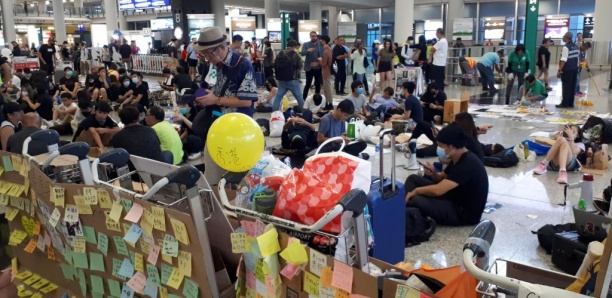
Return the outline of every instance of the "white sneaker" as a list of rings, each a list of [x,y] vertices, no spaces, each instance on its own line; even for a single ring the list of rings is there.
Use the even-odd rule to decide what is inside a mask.
[[[197,152],[197,153],[190,154],[188,157],[188,160],[193,160],[199,158],[201,156],[201,152]]]

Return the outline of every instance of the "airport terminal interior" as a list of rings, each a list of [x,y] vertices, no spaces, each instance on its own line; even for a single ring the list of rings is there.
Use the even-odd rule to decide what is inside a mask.
[[[228,281],[238,297],[280,297],[273,285],[287,297],[335,297],[324,295],[324,272],[314,271],[312,251],[307,261],[293,265],[283,252],[275,263],[279,284],[262,276],[275,274],[268,257],[292,247],[286,222],[272,219],[271,214],[307,225],[318,219],[304,216],[320,208],[318,195],[283,194],[282,188],[300,188],[297,176],[307,170],[315,148],[328,138],[341,137],[344,167],[367,163],[372,173],[362,174],[373,187],[355,184],[348,188],[369,190],[366,233],[372,256],[407,272],[419,268],[466,268],[464,244],[487,246],[489,264],[502,260],[563,274],[563,278],[589,279],[584,274],[594,260],[605,277],[580,294],[605,298],[612,274],[609,264],[612,246],[605,242],[612,219],[608,215],[612,190],[612,173],[609,168],[612,138],[612,29],[611,0],[334,0],[326,2],[289,0],[222,0],[200,1],[172,0],[1,0],[2,110],[0,181],[0,267],[0,296],[19,297],[158,297],[213,297],[221,297],[222,283],[208,263],[200,270],[198,262],[227,261]],[[165,176],[179,167],[193,166],[214,192],[214,210],[232,230],[225,234],[214,232],[215,214],[202,221],[203,212],[183,213],[172,204],[141,202],[137,193],[153,189],[152,183],[131,191],[129,206],[120,204],[120,181],[99,183],[96,173],[90,185],[108,189],[109,205],[104,206],[100,189],[91,207],[79,203],[89,190],[75,190],[88,182],[84,173],[77,184],[58,180],[59,172],[25,170],[31,157],[23,142],[40,129],[59,133],[59,147],[84,141],[99,154],[122,148],[132,155],[156,154]],[[259,153],[272,154],[284,171],[272,196],[274,213],[251,201],[240,207],[254,209],[244,214],[225,205],[216,189],[226,172],[244,172],[261,177]],[[477,297],[473,289],[449,294],[418,288],[426,283],[412,281],[410,290],[380,288],[379,297],[409,297],[417,288],[424,297]],[[251,236],[245,218],[274,224],[281,234],[279,251],[259,241],[273,226]],[[335,267],[331,290],[372,297],[358,286],[360,275],[352,276],[347,289],[335,276],[342,268],[329,260]],[[375,186],[381,176],[395,179],[402,194],[382,192]],[[236,127],[215,128],[229,113],[249,116]],[[234,143],[233,167],[219,156],[225,141]],[[559,234],[542,235],[542,226],[574,224]],[[303,284],[296,289],[284,270],[303,271]],[[390,128],[397,143],[379,145],[379,132]],[[108,255],[100,246],[101,231],[115,237]],[[251,243],[258,249],[262,273],[250,267],[248,254],[257,256]],[[381,213],[377,208],[392,212],[395,198],[403,208],[398,217]],[[47,282],[36,288],[26,282],[33,273]],[[159,293],[150,273],[161,263]],[[231,186],[238,206],[244,181]],[[480,221],[490,221],[495,226],[476,236]],[[284,209],[296,198],[304,201],[303,209]],[[225,260],[233,251],[245,269]],[[130,170],[139,169],[149,158],[128,163]],[[582,297],[550,292],[537,297]],[[36,269],[36,258],[49,263],[49,269]],[[272,189],[264,179],[250,189]],[[542,246],[543,237],[552,243],[552,254]],[[78,267],[76,254],[83,253],[85,267]],[[52,191],[37,177],[48,175]],[[310,251],[322,246],[302,239]],[[104,214],[107,220],[91,219],[86,214]],[[116,139],[127,127],[143,126]],[[128,239],[144,241],[158,239],[137,247]],[[310,276],[317,277],[314,289],[307,283]],[[245,160],[254,161],[243,168],[234,166]],[[404,258],[391,256],[399,246]],[[501,297],[530,297],[520,292]],[[342,150],[326,144],[324,152]],[[64,275],[65,282],[44,275]],[[189,254],[188,276],[185,267],[185,252]],[[17,204],[25,196],[27,210]],[[43,152],[59,150],[46,144]],[[161,219],[164,233],[153,222]],[[359,255],[359,236],[353,250]],[[477,192],[488,184],[484,197]],[[391,232],[402,224],[402,234]],[[77,228],[68,219],[76,215]],[[134,206],[145,209],[135,216]],[[31,165],[44,165],[39,157]],[[126,253],[119,252],[118,237]],[[55,188],[62,188],[61,202]]]

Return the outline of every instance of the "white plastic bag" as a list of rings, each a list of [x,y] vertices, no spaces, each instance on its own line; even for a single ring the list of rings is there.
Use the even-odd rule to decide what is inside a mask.
[[[377,137],[379,133],[382,128],[380,126],[376,125],[369,125],[365,127],[361,134],[359,138],[364,141],[368,142],[370,141],[372,137]]]
[[[528,156],[525,156],[524,147],[521,143],[520,143],[515,146],[514,145],[513,151],[516,155],[518,157],[519,161],[526,162],[531,162],[535,161],[536,157],[536,153],[535,152],[530,150]]]
[[[360,137],[366,128],[366,126],[363,120],[359,120],[353,119],[350,122],[350,123],[354,123],[355,127],[355,139],[360,139]],[[348,131],[348,128],[349,122],[347,122],[346,122],[345,126],[346,130],[344,131]]]
[[[280,137],[282,134],[283,129],[285,122],[284,114],[280,111],[275,111],[271,114],[270,123],[270,137]]]

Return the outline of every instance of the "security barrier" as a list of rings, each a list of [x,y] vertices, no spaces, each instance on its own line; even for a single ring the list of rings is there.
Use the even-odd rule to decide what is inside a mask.
[[[132,55],[133,66],[134,71],[137,71],[147,75],[162,75],[162,71],[166,66],[167,68],[168,60],[171,59],[168,55],[157,55],[152,54],[148,55]]]

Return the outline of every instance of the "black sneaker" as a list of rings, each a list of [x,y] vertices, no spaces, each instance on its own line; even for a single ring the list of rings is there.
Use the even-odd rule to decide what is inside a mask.
[[[429,227],[425,232],[427,238],[430,238],[435,232],[437,225],[436,221],[430,217],[426,217],[426,219],[429,225]]]
[[[594,208],[603,214],[607,216],[608,213],[610,208],[610,203],[602,200],[594,200],[593,203]]]
[[[559,109],[567,108],[571,108],[571,107],[559,104],[560,105],[555,105],[556,108],[561,108]]]
[[[370,157],[368,153],[365,153],[363,152],[359,154],[359,157],[362,159],[367,161],[367,159],[368,161]]]

